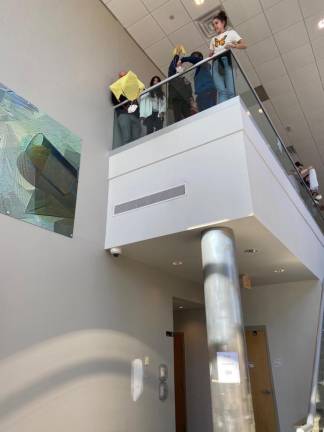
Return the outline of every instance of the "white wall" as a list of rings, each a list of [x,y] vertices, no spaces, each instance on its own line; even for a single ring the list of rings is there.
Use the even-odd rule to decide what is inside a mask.
[[[187,432],[212,432],[213,428],[212,421],[212,416],[210,386],[209,366],[205,311],[204,309],[180,310],[174,312],[174,331],[184,333],[185,347],[186,381],[187,424]]]
[[[297,283],[293,283],[259,286],[251,290],[244,290],[242,299],[245,320],[245,324],[249,326],[256,325],[266,325],[267,329],[270,354],[281,429],[281,432],[288,432],[293,431],[293,424],[307,415],[310,394],[317,329],[321,289],[320,283],[316,281],[302,281]]]
[[[128,432],[132,430],[147,432],[174,431],[174,407],[172,393],[172,340],[165,337],[165,331],[172,329],[172,296],[200,300],[200,290],[193,286],[122,258],[114,260],[103,250],[107,202],[107,155],[112,143],[112,115],[107,88],[119,70],[131,67],[146,83],[157,71],[122,29],[99,0],[0,0],[0,42],[1,64],[0,81],[31,101],[82,138],[82,157],[74,239],[66,238],[0,214],[1,261],[0,318],[0,432],[71,432]],[[134,405],[130,397],[130,362],[135,357],[147,356],[151,358],[142,398]],[[162,360],[170,365],[171,396],[167,402],[160,403],[157,393],[157,367]]]

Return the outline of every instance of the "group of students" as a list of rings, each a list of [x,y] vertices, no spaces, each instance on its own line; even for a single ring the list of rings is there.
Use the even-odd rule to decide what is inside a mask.
[[[211,41],[209,57],[224,53],[214,59],[211,66],[209,61],[197,66],[195,71],[194,82],[194,92],[197,98],[194,98],[193,91],[190,81],[181,74],[184,63],[197,64],[203,60],[203,54],[197,50],[189,56],[181,56],[181,48],[177,48],[168,70],[168,77],[180,74],[168,82],[168,105],[173,112],[174,122],[184,119],[199,111],[207,109],[234,96],[234,84],[233,73],[230,58],[226,50],[235,48],[240,49],[246,48],[245,43],[235,30],[227,29],[227,15],[222,11],[212,20],[216,35]],[[116,108],[119,127],[123,145],[140,137],[142,132],[142,122],[146,127],[146,134],[162,129],[167,110],[167,102],[165,93],[162,86],[153,87],[161,82],[161,77],[154,76],[150,83],[151,90],[140,97],[139,102],[131,102],[132,106],[137,105],[138,109],[131,110],[128,103]],[[127,99],[122,95],[118,101],[112,94],[112,104],[117,105]],[[118,77],[122,77],[126,73],[122,72]]]
[[[210,42],[209,58],[215,56],[212,62],[204,62],[195,69],[194,82],[194,92],[197,98],[194,98],[192,86],[189,80],[182,73],[184,63],[199,64],[203,59],[203,54],[196,50],[189,56],[182,55],[184,49],[180,45],[176,48],[174,56],[170,64],[168,72],[168,77],[176,76],[168,82],[166,87],[157,85],[161,82],[160,76],[154,76],[150,83],[151,90],[141,95],[138,102],[130,102],[116,108],[123,145],[140,137],[142,133],[142,122],[146,127],[146,134],[162,129],[167,110],[167,102],[164,88],[168,90],[168,106],[173,112],[173,121],[177,122],[190,116],[199,111],[203,111],[235,96],[233,71],[230,57],[227,50],[232,49],[246,49],[246,44],[234,29],[227,29],[227,14],[222,11],[212,20],[216,35]],[[316,172],[313,167],[305,168],[300,162],[296,162],[295,166],[311,193],[314,199],[318,204],[322,198],[319,189]],[[126,99],[123,95],[118,101],[112,94],[112,101],[115,106]],[[126,74],[122,72],[120,77]]]
[[[227,15],[222,10],[213,20],[213,25],[217,35],[211,39],[210,46],[209,58],[218,55],[212,63],[206,62],[198,66],[195,71],[194,81],[196,101],[194,101],[190,83],[187,82],[187,89],[185,84],[186,79],[180,76],[170,83],[171,92],[169,94],[174,113],[175,121],[188,117],[191,113],[193,103],[196,102],[198,111],[202,111],[215,105],[217,101],[221,103],[234,96],[234,80],[230,57],[226,50],[235,48],[238,49],[245,49],[246,45],[242,39],[236,31],[231,29],[227,30]],[[177,73],[182,72],[184,63],[198,64],[204,59],[203,54],[199,51],[195,51],[189,56],[181,57],[179,51],[174,57],[170,65],[168,73],[169,77]]]

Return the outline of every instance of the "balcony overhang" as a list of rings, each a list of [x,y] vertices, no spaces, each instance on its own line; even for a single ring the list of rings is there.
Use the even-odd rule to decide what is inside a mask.
[[[109,188],[106,248],[123,247],[124,254],[132,258],[194,280],[201,280],[200,239],[201,231],[209,227],[218,225],[232,227],[236,236],[240,271],[252,275],[255,283],[270,283],[324,277],[323,250],[324,241],[322,232],[277,158],[239,97],[235,98],[180,122],[164,130],[135,142],[122,150],[111,154],[109,164]],[[245,249],[256,248],[260,252],[252,257],[244,253]],[[183,261],[181,266],[172,266],[173,261]],[[285,268],[283,273],[273,272],[279,268]]]

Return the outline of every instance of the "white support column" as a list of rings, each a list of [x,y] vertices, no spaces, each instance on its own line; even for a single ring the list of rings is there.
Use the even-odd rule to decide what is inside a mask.
[[[241,308],[239,279],[235,253],[235,244],[232,230],[225,228],[214,228],[202,233],[202,256],[204,275],[204,283],[207,327],[211,383],[213,426],[213,432],[254,432],[255,428],[246,352],[246,348]]]

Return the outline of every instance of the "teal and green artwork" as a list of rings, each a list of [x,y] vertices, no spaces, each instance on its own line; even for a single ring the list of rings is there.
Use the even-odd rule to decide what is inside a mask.
[[[37,107],[0,83],[0,213],[4,214],[66,236],[72,236],[76,205],[81,147],[81,142],[79,138],[66,128],[41,111]]]

